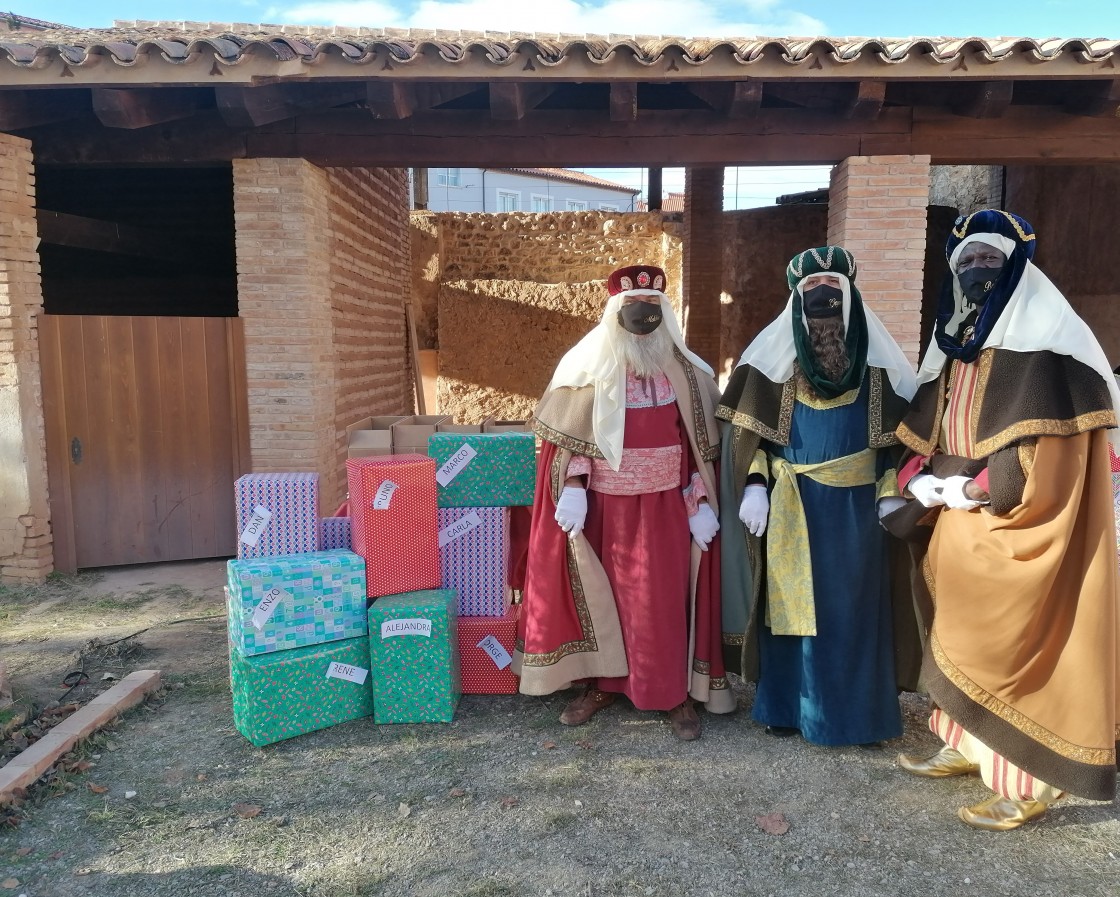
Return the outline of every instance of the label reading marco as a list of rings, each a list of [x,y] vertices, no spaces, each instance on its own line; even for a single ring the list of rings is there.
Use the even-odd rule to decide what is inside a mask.
[[[445,487],[451,483],[455,477],[465,469],[478,453],[469,443],[463,445],[453,453],[451,457],[436,471],[436,479],[440,486]]]
[[[381,639],[385,639],[400,636],[422,636],[431,638],[433,622],[429,619],[415,618],[402,618],[385,621],[381,623]]]

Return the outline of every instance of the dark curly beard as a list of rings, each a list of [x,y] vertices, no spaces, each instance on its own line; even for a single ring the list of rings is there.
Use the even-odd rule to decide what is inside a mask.
[[[848,369],[849,359],[845,342],[844,322],[841,316],[826,318],[807,318],[811,347],[821,372],[833,383],[839,382]]]

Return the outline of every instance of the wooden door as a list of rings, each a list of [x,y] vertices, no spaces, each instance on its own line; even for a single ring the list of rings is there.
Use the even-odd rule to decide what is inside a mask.
[[[50,497],[56,566],[59,570],[232,555],[236,549],[233,481],[248,467],[247,418],[243,371],[244,355],[239,318],[215,318],[41,315],[39,328]]]

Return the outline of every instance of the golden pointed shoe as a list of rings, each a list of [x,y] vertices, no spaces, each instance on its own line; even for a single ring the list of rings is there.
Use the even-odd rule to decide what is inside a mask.
[[[936,778],[975,774],[979,772],[979,766],[972,763],[954,748],[947,745],[928,759],[918,759],[906,754],[899,754],[897,758],[898,765],[904,770],[916,776]]]
[[[959,818],[971,827],[989,831],[1008,831],[1019,827],[1028,821],[1042,815],[1048,807],[1047,803],[1036,801],[1024,801],[1008,799],[997,794],[982,802],[970,807],[961,807],[958,812]]]

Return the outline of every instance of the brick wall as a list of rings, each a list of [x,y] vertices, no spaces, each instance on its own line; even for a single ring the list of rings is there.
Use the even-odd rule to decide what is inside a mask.
[[[54,567],[49,520],[46,457],[37,328],[37,317],[43,307],[36,239],[34,167],[30,141],[0,133],[0,216],[5,224],[0,230],[0,582],[41,582]]]
[[[404,411],[409,378],[404,349],[403,304],[408,292],[408,246],[407,203],[403,172],[376,170],[325,170],[303,160],[254,159],[233,161],[239,312],[245,323],[246,369],[253,471],[317,471],[320,475],[323,512],[328,514],[346,492],[340,454],[345,425],[364,415]]]
[[[910,359],[916,364],[919,355],[923,278],[926,244],[927,205],[930,187],[929,156],[897,156],[850,157],[834,168],[831,181],[828,226],[828,243],[845,247],[855,256],[858,268],[856,281],[865,300],[881,319]]]
[[[717,370],[720,364],[722,271],[723,259],[723,196],[724,168],[688,168],[686,172],[686,189],[684,219],[686,253],[683,266],[685,321],[684,334],[689,347]]]

